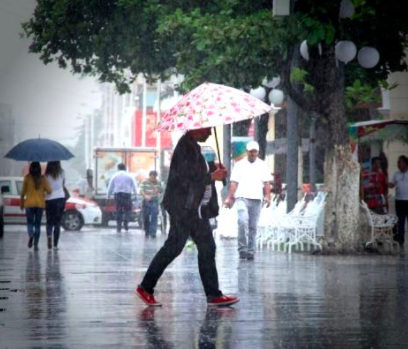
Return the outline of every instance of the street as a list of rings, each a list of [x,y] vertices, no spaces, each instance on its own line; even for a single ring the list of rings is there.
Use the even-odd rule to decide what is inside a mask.
[[[25,226],[6,226],[5,238],[0,241],[0,348],[255,348],[406,348],[408,337],[406,326],[408,322],[408,258],[399,256],[312,256],[306,253],[287,254],[268,251],[258,252],[254,262],[239,260],[236,250],[236,240],[222,240],[217,237],[217,263],[221,288],[224,293],[237,294],[242,300],[235,306],[208,310],[197,268],[197,252],[195,247],[186,248],[167,270],[160,280],[156,290],[157,297],[164,305],[160,308],[146,308],[133,292],[153,256],[165,240],[162,236],[146,240],[143,232],[134,228],[128,233],[116,233],[114,226],[104,229],[88,227],[79,232],[62,232],[59,251],[49,251],[46,247],[45,230],[43,225],[39,251],[28,250]]]

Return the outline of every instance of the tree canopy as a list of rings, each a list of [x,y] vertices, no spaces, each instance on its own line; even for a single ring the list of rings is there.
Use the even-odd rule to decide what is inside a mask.
[[[33,40],[29,51],[39,54],[44,64],[55,60],[63,68],[69,67],[75,73],[96,75],[102,81],[115,82],[120,93],[126,91],[126,86],[137,74],[142,73],[151,78],[164,78],[175,71],[185,75],[187,89],[207,79],[238,87],[256,87],[267,77],[281,74],[291,61],[294,46],[307,39],[312,56],[309,62],[301,61],[300,65],[308,72],[306,79],[309,86],[324,88],[324,82],[316,72],[319,59],[312,59],[318,54],[316,45],[321,44],[323,55],[338,40],[353,40],[358,47],[368,45],[376,47],[381,52],[381,61],[377,67],[368,71],[359,68],[357,63],[349,63],[351,76],[363,76],[363,80],[369,82],[385,79],[390,71],[405,70],[407,64],[403,62],[407,25],[404,8],[408,6],[401,0],[392,6],[380,0],[354,0],[355,14],[351,19],[339,19],[340,0],[297,0],[291,15],[280,19],[272,16],[271,0],[217,0],[188,2],[177,0],[39,0],[33,16],[29,21],[23,24],[25,34]],[[290,66],[286,84],[290,79]]]
[[[149,80],[164,79],[175,73],[183,74],[185,78],[182,89],[188,90],[205,81],[210,81],[246,89],[258,87],[264,80],[279,75],[281,80],[280,88],[290,95],[301,108],[327,118],[332,111],[330,97],[337,80],[345,79],[348,106],[374,98],[372,92],[381,81],[385,81],[390,72],[406,70],[405,52],[408,23],[405,17],[406,1],[396,0],[392,6],[382,0],[352,0],[356,13],[350,18],[339,18],[340,0],[302,0],[292,1],[291,15],[283,17],[273,17],[271,0],[202,0],[191,2],[171,0],[39,0],[32,18],[23,25],[25,35],[32,39],[30,51],[38,54],[45,64],[56,60],[60,67],[71,69],[74,73],[94,75],[104,82],[114,82],[120,93],[127,92],[132,81],[142,72]],[[380,53],[380,62],[372,69],[361,68],[356,59],[344,66],[335,59],[334,46],[340,40],[352,40],[358,48],[365,46],[375,46]],[[299,56],[299,44],[307,39],[310,59],[306,61]],[[345,127],[337,128],[342,135],[337,141],[345,143],[346,139]],[[345,74],[332,74],[335,67],[344,70]]]

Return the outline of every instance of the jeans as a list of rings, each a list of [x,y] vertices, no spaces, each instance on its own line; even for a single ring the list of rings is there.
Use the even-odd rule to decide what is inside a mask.
[[[163,246],[153,259],[148,269],[140,286],[147,292],[153,294],[156,285],[159,279],[166,268],[182,251],[189,236],[194,240],[198,250],[198,261],[199,271],[204,290],[208,300],[223,295],[219,289],[218,276],[215,259],[216,246],[208,219],[200,219],[197,212],[193,210],[186,210],[181,217],[170,216],[170,228],[168,237]]]
[[[132,209],[132,205],[131,194],[127,193],[114,193],[116,211],[117,227],[117,231],[121,232],[122,222],[126,231],[128,230],[128,224],[130,220],[130,216]]]
[[[40,238],[41,226],[41,222],[44,209],[43,208],[35,207],[29,207],[31,208],[26,208],[27,228],[29,237],[33,237],[34,239],[34,245],[38,245],[39,240]]]
[[[395,202],[396,214],[398,218],[397,231],[395,238],[395,240],[399,242],[400,245],[403,245],[405,240],[405,224],[408,217],[408,201],[406,200],[396,200]]]
[[[157,226],[159,205],[158,200],[154,200],[146,201],[148,200],[143,200],[142,207],[144,228],[146,236],[155,236],[157,231]]]
[[[237,198],[236,203],[235,203],[238,215],[238,252],[246,252],[250,254],[255,254],[255,240],[257,231],[257,227],[259,219],[262,206],[262,200],[241,198]]]
[[[65,198],[57,198],[59,199],[47,200],[46,203],[46,216],[47,220],[46,227],[47,237],[52,237],[53,234],[54,236],[53,246],[58,246],[59,236],[60,236],[61,224],[62,215],[65,207],[65,202],[66,202]]]

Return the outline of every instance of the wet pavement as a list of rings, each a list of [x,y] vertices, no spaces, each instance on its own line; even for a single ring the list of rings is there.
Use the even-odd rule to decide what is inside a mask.
[[[284,254],[280,252],[263,251],[258,253],[254,262],[240,261],[237,257],[235,240],[217,240],[217,262],[222,292],[240,295],[241,302],[231,308],[207,309],[197,266],[196,248],[186,249],[167,270],[159,282],[156,293],[163,304],[162,308],[146,308],[134,293],[134,288],[145,272],[150,261],[163,242],[163,237],[145,240],[143,233],[137,230],[119,234],[113,229],[86,228],[83,232],[62,232],[60,251],[48,251],[43,233],[39,252],[26,249],[27,238],[22,225],[6,229],[5,238],[0,241],[0,348],[247,348],[408,348],[408,258],[388,256],[312,256],[306,253]]]

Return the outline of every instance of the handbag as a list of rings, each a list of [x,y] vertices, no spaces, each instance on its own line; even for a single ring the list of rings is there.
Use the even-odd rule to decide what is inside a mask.
[[[63,189],[64,190],[65,200],[67,201],[70,197],[71,196],[67,188],[64,186]]]

